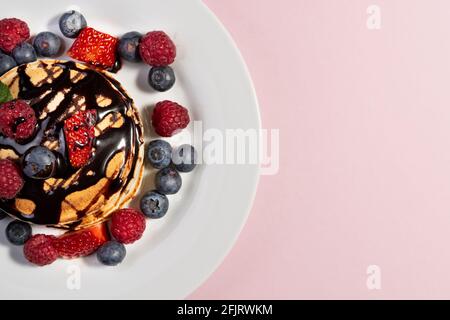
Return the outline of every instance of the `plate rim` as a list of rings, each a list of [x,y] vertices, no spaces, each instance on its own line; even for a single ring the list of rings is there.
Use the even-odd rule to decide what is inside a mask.
[[[209,15],[209,17],[213,19],[222,32],[226,37],[230,46],[238,57],[242,68],[245,74],[246,80],[249,84],[252,90],[251,94],[257,117],[258,126],[257,130],[262,131],[262,122],[259,102],[256,90],[249,68],[237,44],[229,31],[215,13],[201,0],[197,0],[197,2],[205,13]],[[203,285],[218,269],[221,266],[236,244],[247,222],[255,202],[259,183],[261,176],[261,168],[259,164],[256,174],[254,178],[252,194],[245,213],[240,224],[235,233],[230,239],[226,249],[209,272],[205,274],[196,286],[184,297],[187,298]]]

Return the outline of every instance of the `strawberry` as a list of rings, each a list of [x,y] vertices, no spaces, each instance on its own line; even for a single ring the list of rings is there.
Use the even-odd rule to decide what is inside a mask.
[[[93,65],[105,68],[112,68],[116,62],[117,58],[116,55],[118,43],[118,39],[105,33],[100,32],[90,27],[83,29],[68,52],[68,55],[73,58]]]
[[[79,231],[67,233],[56,239],[53,244],[54,247],[57,251],[60,257],[68,259],[72,259],[89,255],[93,253],[102,245],[109,240],[106,225],[102,223],[87,229],[84,229]]]
[[[69,118],[64,121],[64,132],[69,155],[70,164],[75,168],[81,168],[89,162],[93,153],[93,144],[95,136],[96,112],[93,110],[89,110],[85,111],[79,111]]]

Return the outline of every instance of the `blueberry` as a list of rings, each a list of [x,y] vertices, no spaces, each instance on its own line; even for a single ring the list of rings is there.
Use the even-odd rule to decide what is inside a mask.
[[[71,38],[75,38],[80,34],[81,30],[87,27],[87,22],[84,16],[79,12],[72,10],[67,12],[62,15],[59,21],[59,26],[62,33],[65,37]]]
[[[172,149],[171,145],[167,142],[162,140],[154,140],[150,142],[147,153],[147,158],[149,162],[153,167],[157,169],[161,169],[166,167],[170,165],[172,154]]]
[[[13,50],[12,55],[18,65],[29,63],[37,60],[37,56],[36,52],[34,48],[31,44],[25,42],[21,44],[20,44]]]
[[[157,191],[161,193],[166,195],[175,194],[179,191],[182,185],[182,180],[180,175],[175,169],[170,167],[167,167],[162,169],[156,174],[155,181]]]
[[[145,194],[141,200],[141,209],[144,214],[149,218],[156,219],[162,218],[167,212],[169,207],[169,203],[168,198],[164,195],[156,191],[151,191]]]
[[[141,62],[141,57],[139,51],[139,46],[142,35],[138,32],[132,31],[134,32],[129,32],[123,35],[120,40],[118,46],[118,52],[121,57],[126,60],[132,62]]]
[[[9,56],[4,54],[0,54],[0,76],[2,75],[13,68],[17,66],[16,62],[13,58]]]
[[[12,244],[17,245],[22,245],[26,243],[31,236],[32,234],[32,230],[31,226],[27,223],[19,221],[13,221],[8,224],[8,225],[6,229],[6,234],[7,238]]]
[[[33,45],[38,55],[45,57],[54,57],[59,55],[62,50],[62,42],[60,38],[55,34],[51,32],[41,32],[34,38]]]
[[[185,144],[175,149],[173,153],[172,160],[177,170],[184,173],[193,171],[196,166],[197,162],[197,153],[195,149],[192,145]]]
[[[149,83],[152,88],[160,92],[165,92],[172,88],[176,80],[175,75],[173,69],[169,66],[164,66],[162,67],[152,67],[149,73],[148,80]]]
[[[25,154],[22,161],[23,172],[27,177],[35,179],[47,179],[53,176],[56,170],[57,159],[54,153],[48,149],[44,147],[40,146],[36,146],[29,149]]]
[[[103,264],[109,266],[115,266],[121,263],[124,259],[126,255],[126,249],[124,245],[116,241],[109,241],[100,247],[97,252],[97,259]]]

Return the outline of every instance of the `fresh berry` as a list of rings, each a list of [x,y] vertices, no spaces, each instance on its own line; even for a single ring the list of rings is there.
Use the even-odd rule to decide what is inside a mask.
[[[60,237],[55,239],[54,246],[57,251],[59,256],[63,258],[70,259],[87,256],[94,252],[108,240],[107,230],[105,224],[100,224],[93,227],[74,232],[70,232],[65,234]]]
[[[149,145],[147,154],[147,158],[149,162],[153,167],[157,169],[161,169],[170,165],[171,161],[172,153],[172,149],[171,145],[167,142],[162,140],[152,140]]]
[[[0,105],[0,132],[5,136],[19,141],[26,140],[33,136],[36,129],[37,121],[35,111],[28,104],[28,103],[22,100],[13,100]]]
[[[110,266],[115,266],[121,263],[125,259],[126,255],[126,249],[123,244],[116,241],[109,241],[100,247],[97,252],[97,258],[99,262],[105,265]]]
[[[29,39],[30,35],[30,31],[28,25],[24,21],[14,18],[8,18],[0,20],[0,49],[4,52],[10,54],[17,45]]]
[[[65,37],[71,38],[75,38],[80,34],[81,30],[87,27],[87,22],[85,18],[81,13],[77,11],[72,10],[67,12],[62,15],[59,21],[59,26],[62,33]]]
[[[55,34],[51,32],[42,32],[35,36],[33,41],[33,45],[36,51],[39,56],[48,57],[55,57],[61,54],[63,47],[63,43],[60,37]]]
[[[116,54],[118,43],[118,39],[114,37],[91,28],[87,27],[81,31],[78,37],[73,44],[68,53],[69,57],[97,66],[108,68],[113,67],[117,59]]]
[[[169,206],[169,202],[168,197],[156,191],[151,191],[146,194],[142,198],[140,203],[141,209],[145,216],[152,219],[158,219],[163,217],[167,213]]]
[[[173,69],[169,66],[163,66],[161,67],[152,67],[149,73],[148,80],[151,87],[157,91],[162,92],[168,91],[172,88],[175,83],[176,78]]]
[[[129,244],[133,243],[141,238],[146,228],[146,223],[144,215],[139,211],[132,209],[120,209],[113,213],[112,217],[111,222],[110,230],[113,237],[118,241],[125,244]]]
[[[167,66],[173,63],[176,57],[176,49],[175,45],[168,35],[161,31],[155,31],[147,33],[141,40],[140,49],[140,54],[143,61],[148,64],[152,66]]]
[[[157,103],[153,111],[152,119],[152,123],[155,130],[157,134],[163,137],[170,137],[187,127],[190,121],[188,110],[182,106],[174,102],[168,100]]]
[[[37,56],[36,52],[34,48],[31,44],[25,42],[21,44],[20,44],[13,50],[12,55],[18,65],[29,63],[37,60]]]
[[[4,160],[0,160],[0,199],[5,199],[7,200],[15,198],[22,188],[24,184],[24,182],[19,169],[11,160],[6,159]]]
[[[93,151],[93,145],[95,136],[96,112],[92,109],[87,111],[80,111],[76,113],[70,118],[65,120],[64,127],[64,132],[69,155],[70,164],[75,168],[80,168],[87,164],[92,157]]]
[[[23,157],[22,164],[23,172],[27,177],[35,179],[47,179],[53,176],[56,170],[56,166],[57,160],[55,155],[52,151],[45,147],[39,146],[30,148]]]
[[[0,209],[0,220],[6,219],[5,218],[9,215],[2,209]]]
[[[39,266],[42,266],[50,264],[57,260],[58,254],[54,246],[55,237],[41,234],[32,236],[25,244],[24,249],[24,254],[26,259],[30,262]]]
[[[14,245],[23,245],[29,240],[32,235],[32,229],[30,225],[30,224],[24,222],[18,221],[13,221],[8,224],[8,225],[6,229],[6,236],[10,243]]]
[[[118,52],[121,57],[126,60],[132,62],[140,62],[141,60],[139,50],[139,46],[142,36],[139,32],[132,31],[134,32],[129,32],[125,34],[120,38],[118,46]]]
[[[175,149],[173,153],[172,160],[177,170],[184,173],[193,171],[196,166],[197,162],[197,153],[194,147],[190,145],[185,144]]]
[[[0,76],[2,75],[13,68],[17,66],[17,64],[15,60],[11,57],[7,55],[0,53]]]
[[[175,194],[181,189],[182,183],[182,179],[179,173],[174,169],[170,167],[161,169],[156,175],[155,178],[155,183],[157,191],[161,193],[166,195]]]

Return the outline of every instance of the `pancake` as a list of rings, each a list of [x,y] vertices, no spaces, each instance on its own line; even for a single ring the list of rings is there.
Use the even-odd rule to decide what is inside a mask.
[[[143,172],[143,129],[139,114],[132,100],[118,82],[105,72],[92,69],[78,63],[52,60],[43,60],[20,66],[0,77],[0,81],[9,87],[13,97],[27,101],[36,113],[38,124],[35,136],[29,141],[21,144],[0,134],[0,159],[10,158],[20,164],[20,159],[29,148],[39,145],[47,147],[57,155],[58,163],[57,175],[45,180],[37,180],[25,177],[25,183],[23,188],[14,200],[0,201],[0,208],[13,217],[35,224],[74,229],[80,229],[104,221],[114,211],[124,206],[133,199],[140,185]],[[95,110],[97,114],[93,156],[90,162],[80,169],[71,168],[65,142],[63,127],[64,120],[81,110]]]

